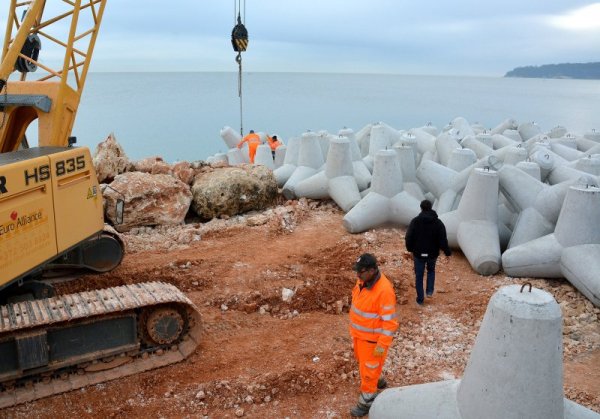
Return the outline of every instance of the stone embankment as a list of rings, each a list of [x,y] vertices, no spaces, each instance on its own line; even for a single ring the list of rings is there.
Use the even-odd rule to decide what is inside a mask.
[[[120,233],[137,227],[182,225],[188,215],[196,216],[203,220],[228,217],[244,212],[267,208],[275,202],[277,195],[277,186],[272,171],[263,166],[243,164],[233,167],[222,164],[211,165],[204,162],[179,162],[171,165],[165,162],[159,157],[151,157],[135,162],[130,161],[112,133],[106,140],[98,145],[94,158],[94,164],[105,202],[105,215]],[[125,201],[124,221],[118,225],[116,218],[116,202],[119,198]]]

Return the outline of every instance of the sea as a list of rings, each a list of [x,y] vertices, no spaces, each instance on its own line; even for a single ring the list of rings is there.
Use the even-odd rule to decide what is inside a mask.
[[[536,122],[545,132],[560,124],[575,134],[583,134],[593,129],[600,130],[600,80],[547,79],[483,77],[354,74],[286,73],[244,73],[242,80],[242,118],[240,112],[237,73],[215,72],[175,73],[89,73],[73,130],[78,145],[94,148],[112,132],[131,161],[158,155],[168,162],[203,160],[219,152],[226,152],[227,148],[220,136],[221,128],[228,126],[245,133],[251,129],[279,136],[284,142],[309,130],[336,133],[343,128],[351,128],[357,131],[367,124],[380,121],[400,130],[432,124],[441,129],[459,115],[472,123],[479,123],[491,129],[509,117],[521,122]]]

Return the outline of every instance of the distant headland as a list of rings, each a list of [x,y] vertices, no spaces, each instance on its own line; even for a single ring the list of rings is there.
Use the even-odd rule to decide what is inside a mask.
[[[589,63],[573,63],[551,64],[536,66],[532,66],[518,67],[506,73],[504,77],[542,78],[557,78],[580,79],[600,79],[600,62],[591,62]]]

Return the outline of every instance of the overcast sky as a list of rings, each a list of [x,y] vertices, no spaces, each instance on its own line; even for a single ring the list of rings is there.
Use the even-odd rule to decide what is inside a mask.
[[[247,0],[245,21],[250,40],[248,51],[243,54],[244,71],[344,72],[443,75],[469,75],[500,76],[517,66],[570,62],[600,61],[600,2],[573,0],[457,0],[451,1],[411,0]],[[230,36],[234,23],[234,0],[108,0],[101,30],[90,71],[236,71],[235,54],[230,43]],[[8,4],[4,1],[0,11],[0,20],[5,23]],[[59,0],[48,0],[49,6]]]

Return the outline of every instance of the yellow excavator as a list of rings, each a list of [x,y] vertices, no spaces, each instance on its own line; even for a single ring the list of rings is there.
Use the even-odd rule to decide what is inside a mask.
[[[75,140],[71,133],[107,0],[11,0],[0,68],[0,307],[0,408],[13,405],[178,362],[191,354],[199,344],[201,329],[200,314],[191,301],[174,286],[160,282],[144,283],[58,296],[43,274],[48,268],[67,267],[83,268],[98,272],[106,272],[118,267],[123,257],[123,244],[117,235],[105,230],[102,197],[88,148],[74,146]],[[59,66],[47,64],[40,56],[45,42],[64,52]],[[25,134],[35,120],[37,124],[38,147],[29,147]],[[118,202],[116,212],[122,216],[124,202]],[[37,69],[40,75],[32,79]]]

